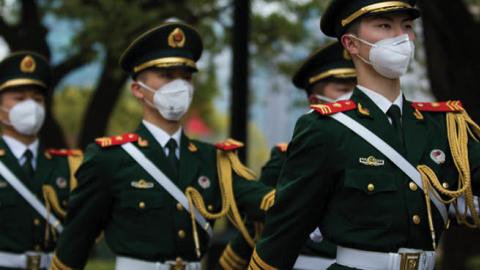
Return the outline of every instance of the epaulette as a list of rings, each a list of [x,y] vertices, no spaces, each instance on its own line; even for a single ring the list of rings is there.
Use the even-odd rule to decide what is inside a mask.
[[[120,145],[131,142],[135,142],[139,140],[139,138],[138,134],[132,133],[127,133],[127,134],[115,136],[106,137],[102,137],[95,139],[96,143],[103,148],[109,147],[112,146]]]
[[[283,153],[287,151],[288,147],[288,143],[280,143],[276,145],[276,147],[279,151]]]
[[[336,102],[332,103],[324,104],[319,104],[311,105],[310,107],[322,115],[330,115],[336,113],[353,110],[357,107],[355,102],[350,100],[345,100]]]
[[[227,139],[227,140],[219,142],[215,144],[216,148],[221,149],[219,150],[229,151],[238,149],[243,147],[244,145],[244,144],[240,142],[233,139]]]
[[[81,150],[77,149],[47,149],[46,152],[46,154],[54,156],[61,156],[65,157],[70,156],[82,156],[83,154],[83,152]]]
[[[464,110],[461,101],[448,101],[444,102],[413,102],[412,105],[413,108],[419,110],[417,111],[434,112],[460,112]]]

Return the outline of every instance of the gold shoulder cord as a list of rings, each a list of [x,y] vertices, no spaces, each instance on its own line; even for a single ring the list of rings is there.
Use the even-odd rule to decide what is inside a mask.
[[[457,222],[472,228],[480,228],[480,219],[474,204],[474,197],[472,191],[470,166],[468,156],[468,142],[469,136],[477,142],[480,137],[480,128],[469,116],[465,110],[460,111],[455,113],[449,112],[446,116],[448,140],[454,163],[459,173],[458,186],[456,190],[450,190],[443,187],[432,169],[425,165],[419,165],[417,168],[421,174],[424,187],[424,191],[428,214],[428,218],[434,249],[436,248],[435,234],[432,215],[430,196],[430,189],[435,188],[441,194],[448,198],[447,199],[437,198],[445,204],[453,203],[456,211]],[[463,196],[465,199],[466,207],[463,213],[458,212],[457,199]],[[473,222],[468,221],[468,211],[470,211]]]
[[[218,219],[226,216],[243,235],[250,246],[254,247],[254,242],[247,229],[244,224],[236,204],[233,190],[232,169],[240,176],[248,180],[252,180],[255,179],[255,174],[241,163],[238,158],[236,152],[230,151],[217,150],[217,169],[219,177],[220,189],[222,201],[222,207],[219,213],[212,213],[208,211],[201,194],[194,187],[188,187],[186,190],[186,196],[188,200],[190,209],[193,209],[193,205],[197,208],[201,215],[208,219]],[[200,259],[201,256],[199,238],[194,212],[190,210],[196,254]]]
[[[77,187],[78,183],[78,182],[75,176],[76,171],[77,171],[81,164],[83,160],[83,154],[80,150],[79,153],[75,155],[71,155],[67,157],[68,161],[70,173],[70,191],[74,190]]]
[[[50,217],[51,212],[52,208],[53,210],[59,217],[63,219],[66,215],[66,211],[61,207],[59,202],[58,197],[54,189],[51,185],[43,185],[42,190],[46,208],[47,210],[47,221]],[[45,234],[44,241],[45,239],[45,244],[47,247],[50,237],[50,233],[55,241],[56,241],[56,232],[54,227],[50,226],[49,222],[46,222],[45,230]]]

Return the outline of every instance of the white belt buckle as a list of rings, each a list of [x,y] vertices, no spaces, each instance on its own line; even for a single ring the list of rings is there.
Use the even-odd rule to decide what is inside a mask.
[[[401,270],[417,270],[422,269],[424,268],[420,268],[422,253],[400,253],[401,258],[400,269]],[[424,261],[423,264],[425,263]]]

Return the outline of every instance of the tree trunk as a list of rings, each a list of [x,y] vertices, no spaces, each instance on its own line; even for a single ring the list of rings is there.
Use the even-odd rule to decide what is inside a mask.
[[[91,98],[87,108],[85,114],[81,130],[81,134],[79,138],[79,146],[83,148],[94,141],[95,137],[104,136],[108,125],[108,121],[121,92],[122,88],[127,78],[127,74],[118,68],[111,69],[118,66],[118,57],[107,53],[103,68],[99,82]]]
[[[480,120],[480,94],[479,90],[480,82],[480,55],[478,52],[478,45],[480,42],[480,26],[475,21],[463,1],[435,0],[437,1],[419,0],[418,3],[422,11],[423,23],[424,30],[428,72],[431,83],[433,93],[438,100],[460,99],[474,120]]]
[[[248,51],[250,18],[250,0],[234,0],[234,22],[232,42],[233,55],[232,78],[231,112],[230,123],[230,133],[232,138],[244,142],[247,147],[247,119],[249,94],[248,72],[249,68],[248,63],[249,52]],[[246,159],[247,148],[243,148],[240,152],[240,157],[244,162]]]
[[[419,0],[418,4],[422,11],[428,72],[434,96],[439,100],[459,99],[475,121],[480,120],[480,55],[478,51],[478,45],[480,41],[480,25],[476,22],[463,1],[437,0]],[[480,255],[480,235],[477,230],[473,230],[462,227],[453,226],[450,230],[446,231],[443,238],[443,252],[441,269],[467,269],[465,263],[474,255]]]

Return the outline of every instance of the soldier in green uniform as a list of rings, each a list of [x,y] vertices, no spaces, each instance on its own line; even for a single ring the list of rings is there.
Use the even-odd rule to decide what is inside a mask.
[[[312,54],[298,70],[293,78],[293,84],[300,89],[305,90],[310,104],[327,103],[334,101],[344,96],[348,98],[356,83],[355,76],[356,76],[354,67],[350,57],[344,50],[343,46],[339,43],[335,42],[319,49]],[[322,265],[329,265],[334,262],[336,251],[336,247],[327,240],[323,240],[318,230],[314,235],[314,240],[308,240],[302,249],[301,254],[297,260],[294,267],[296,269],[318,269]],[[241,234],[237,233],[236,234],[221,256],[219,263],[222,269],[229,270],[233,269],[238,270],[245,269],[251,256],[253,249],[250,247]],[[271,156],[269,160],[262,169],[260,180],[270,186],[275,187],[283,164],[286,158],[287,144],[282,142],[271,149]]]
[[[182,23],[166,23],[143,34],[127,48],[120,61],[122,68],[132,75],[131,93],[143,104],[143,120],[136,132],[117,136],[101,138],[87,148],[84,161],[77,174],[78,188],[72,193],[65,229],[60,239],[52,265],[52,269],[80,269],[85,266],[91,246],[102,231],[109,246],[116,255],[116,270],[183,269],[200,269],[199,261],[208,247],[211,226],[216,218],[228,216],[237,228],[246,233],[240,213],[247,213],[252,220],[264,219],[266,201],[276,191],[254,180],[251,171],[241,164],[235,152],[242,144],[231,139],[214,145],[191,139],[185,135],[181,127],[181,119],[188,109],[193,95],[192,78],[202,51],[202,41],[198,32],[190,26]]]
[[[406,71],[413,56],[414,44],[413,20],[420,15],[412,0],[394,1],[370,0],[333,0],[322,17],[321,28],[326,35],[338,38],[352,57],[357,73],[358,84],[349,100],[311,106],[314,110],[298,119],[277,186],[275,203],[266,216],[265,228],[250,260],[249,269],[291,269],[303,244],[312,230],[319,227],[324,237],[337,245],[336,263],[327,269],[433,270],[435,266],[436,249],[438,241],[448,222],[447,206],[463,196],[473,217],[467,219],[465,213],[456,213],[461,222],[478,227],[480,223],[473,201],[473,194],[479,194],[478,171],[480,164],[479,126],[474,123],[458,101],[423,103],[406,101],[402,94],[399,79]]]
[[[0,141],[0,269],[48,269],[52,255],[61,226],[59,222],[63,220],[70,190],[77,184],[72,174],[81,161],[82,155],[81,151],[67,150],[46,149],[39,141],[38,133],[43,124],[45,112],[45,95],[50,86],[50,68],[46,58],[34,52],[23,51],[10,54],[0,62],[0,123],[2,130]]]

